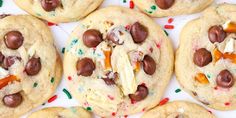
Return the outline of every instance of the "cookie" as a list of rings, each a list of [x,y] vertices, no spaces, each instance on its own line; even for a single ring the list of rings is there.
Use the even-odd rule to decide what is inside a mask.
[[[146,112],[142,117],[143,118],[216,118],[215,116],[204,108],[197,104],[185,101],[174,101],[161,106],[157,106],[157,107],[151,110]]]
[[[65,108],[59,107],[53,107],[49,108],[46,108],[33,113],[29,116],[27,117],[30,118],[92,118],[92,117],[91,113],[90,113],[82,108],[78,107]]]
[[[17,5],[24,10],[29,13],[35,16],[46,20],[54,23],[69,22],[76,21],[86,16],[98,7],[103,1],[104,0],[14,0]]]
[[[201,17],[190,22],[183,28],[180,38],[180,44],[176,56],[176,72],[177,78],[179,82],[185,90],[195,98],[207,106],[215,109],[222,110],[229,110],[236,109],[236,86],[235,82],[236,74],[236,40],[236,18],[235,14],[236,10],[236,5],[226,4],[222,4],[215,6],[211,7],[206,10]]]
[[[67,83],[72,94],[84,107],[91,110],[100,116],[106,117],[128,115],[147,110],[158,104],[171,77],[173,69],[173,51],[171,43],[169,39],[161,28],[151,19],[145,15],[136,11],[121,7],[116,6],[113,6],[96,11],[83,20],[79,26],[72,33],[67,43],[65,51],[64,60],[65,75],[67,78]]]
[[[214,0],[133,0],[136,6],[142,11],[152,17],[160,17],[173,16],[187,14],[195,13],[199,12],[203,10],[210,5],[213,1]]]
[[[31,16],[26,15],[8,16],[6,14],[4,19],[0,19],[0,83],[0,118],[17,118],[21,115],[40,105],[50,98],[54,92],[57,86],[60,81],[62,72],[62,64],[59,56],[53,43],[54,43],[52,35],[49,29],[45,23]]]

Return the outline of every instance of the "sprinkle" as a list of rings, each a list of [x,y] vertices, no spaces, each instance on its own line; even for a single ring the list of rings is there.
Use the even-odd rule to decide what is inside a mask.
[[[127,25],[126,24],[125,29],[129,31],[131,28],[131,26],[130,25]]]
[[[172,25],[165,25],[164,28],[167,29],[174,29],[174,26]]]
[[[116,113],[114,112],[112,112],[112,116],[116,116]]]
[[[130,9],[133,9],[134,7],[134,2],[131,0],[129,4],[130,4]]]
[[[210,78],[212,77],[208,74],[207,73],[207,78],[211,79]]]
[[[124,118],[128,118],[128,115],[124,115]]]
[[[114,100],[114,97],[113,97],[109,95],[107,96],[110,100]]]
[[[177,89],[176,88],[175,93],[177,93],[181,92],[181,89]]]
[[[71,76],[70,76],[68,76],[68,80],[70,80],[71,82],[72,78]]]
[[[82,50],[80,48],[78,52],[79,55],[83,55],[84,54]]]
[[[38,83],[36,81],[33,85],[34,88],[37,87]]]
[[[57,99],[57,95],[55,95],[51,97],[48,101],[48,103],[50,103],[56,100]]]
[[[44,106],[46,103],[41,104]]]
[[[92,111],[92,108],[91,107],[87,107],[86,110],[88,111]]]
[[[212,111],[208,110],[208,112],[212,114]]]
[[[157,7],[154,5],[152,6],[151,7],[152,10],[156,10]]]
[[[230,104],[231,103],[227,102],[226,101],[225,106],[229,106]]]
[[[215,90],[219,90],[218,89],[217,85],[216,87],[214,87]]]
[[[156,47],[159,48],[162,46],[158,43],[157,45],[156,43]]]
[[[169,25],[170,24],[175,20],[173,18],[169,18],[168,21]]]
[[[126,3],[128,1],[124,0],[123,1],[123,3]]]
[[[145,110],[145,108],[143,108],[142,111],[143,113]]]
[[[0,7],[4,6],[3,5],[3,0],[0,0]]]
[[[47,23],[48,26],[52,26],[57,25],[57,24],[50,22]]]
[[[164,31],[167,37],[168,36],[169,36],[168,32],[165,30]]]
[[[64,88],[63,91],[66,95],[67,95],[68,99],[72,99],[72,97],[68,90]]]
[[[164,99],[160,101],[159,106],[166,104],[169,100],[169,98],[164,98]]]
[[[54,79],[55,80],[53,76],[50,81],[52,82],[50,83],[54,83]]]
[[[65,52],[65,47],[63,47],[61,51],[62,54],[66,53]]]

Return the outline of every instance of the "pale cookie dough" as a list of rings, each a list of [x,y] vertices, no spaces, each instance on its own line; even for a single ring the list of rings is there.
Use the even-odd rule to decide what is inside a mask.
[[[14,0],[17,5],[24,10],[29,13],[35,16],[46,20],[54,23],[69,22],[76,21],[86,16],[97,8],[103,1],[104,0]]]
[[[224,110],[229,110],[236,109],[236,86],[235,82],[236,76],[236,14],[236,5],[230,4],[222,4],[215,6],[211,7],[206,10],[201,17],[190,22],[186,25],[182,31],[180,38],[180,44],[176,56],[176,72],[177,78],[179,82],[185,90],[195,98],[207,106],[215,109]]]
[[[33,113],[29,116],[27,117],[30,118],[92,118],[92,117],[91,113],[90,113],[84,109],[79,107],[64,108],[60,107],[53,107],[49,108],[46,108]]]
[[[74,30],[69,39],[66,46],[64,60],[65,76],[67,79],[67,83],[70,90],[75,98],[78,99],[83,106],[90,109],[99,116],[108,117],[114,116],[115,117],[132,114],[150,109],[151,108],[158,104],[171,77],[173,69],[173,49],[170,41],[161,28],[152,19],[141,13],[122,7],[113,6],[96,11],[83,20],[79,26]]]
[[[135,4],[140,10],[149,15],[152,17],[159,17],[174,16],[178,15],[195,13],[199,12],[203,10],[210,5],[213,1],[214,0],[133,0]]]
[[[197,104],[185,101],[175,101],[166,104],[162,106],[158,106],[155,108],[151,110],[146,112],[142,117],[143,118],[216,118],[215,116],[204,108]]]
[[[0,118],[17,118],[21,115],[40,105],[49,99],[52,95],[61,79],[62,69],[62,64],[59,56],[54,45],[53,37],[49,29],[44,22],[41,21],[34,17],[26,15],[19,15],[15,16],[8,16],[0,20],[0,86]]]

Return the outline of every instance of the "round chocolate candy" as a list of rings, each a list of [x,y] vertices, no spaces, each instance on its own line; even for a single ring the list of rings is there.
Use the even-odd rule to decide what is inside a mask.
[[[234,79],[232,74],[227,70],[224,70],[220,72],[216,78],[216,82],[219,87],[228,88],[232,87],[234,84]]]
[[[95,65],[93,61],[91,60],[93,59],[87,58],[86,57],[82,59],[77,61],[76,70],[77,68],[77,73],[78,75],[87,76],[91,76],[93,72],[95,69]]]
[[[141,43],[145,41],[148,35],[148,32],[147,28],[138,22],[137,22],[133,24],[130,31],[134,42],[137,43]]]
[[[4,41],[6,46],[11,49],[15,50],[22,46],[24,38],[23,38],[22,34],[18,31],[11,31],[7,33],[4,37]]]
[[[102,38],[102,33],[101,35],[100,31],[94,29],[90,29],[86,31],[85,31],[83,35],[83,42],[87,47],[92,48],[96,47],[98,45],[103,41]]]
[[[27,74],[28,75],[32,76],[38,74],[41,69],[41,65],[40,58],[31,57],[33,58],[29,59],[25,67],[25,71]]]
[[[156,69],[156,63],[154,59],[150,56],[149,55],[145,55],[143,61],[142,60],[143,68],[144,72],[149,75],[153,75],[155,73]]]
[[[136,92],[134,94],[130,94],[129,97],[131,100],[136,101],[140,101],[146,98],[149,92],[148,93],[148,88],[147,87],[143,85],[139,85]]]
[[[60,5],[60,0],[41,0],[41,5],[44,10],[48,12],[53,11]]]
[[[220,43],[224,41],[226,37],[226,33],[223,29],[222,26],[215,26],[217,25],[213,26],[208,30],[208,36],[211,43],[215,43],[216,42]]]
[[[156,2],[157,6],[161,9],[165,9],[164,10],[168,9],[174,4],[175,0],[156,0]]]
[[[22,103],[23,99],[21,94],[19,92],[17,93],[4,96],[2,100],[4,105],[8,107],[14,108],[18,106]]]
[[[211,61],[212,63],[212,57],[211,52],[210,52],[204,48],[203,48],[196,50],[196,52],[194,54],[193,61],[197,66],[202,67],[208,65]]]

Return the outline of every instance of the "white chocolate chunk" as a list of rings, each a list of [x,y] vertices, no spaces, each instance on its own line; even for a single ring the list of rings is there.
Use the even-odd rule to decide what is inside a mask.
[[[123,94],[127,96],[127,95],[135,93],[137,89],[137,85],[138,86],[135,78],[133,68],[131,64],[127,53],[124,48],[125,47],[119,46],[117,46],[114,50],[112,55],[112,59],[116,58],[116,62],[112,62],[112,66],[114,70],[118,72],[119,76],[120,85],[123,92]]]
[[[224,51],[225,54],[226,52],[230,53],[234,52],[234,43],[235,39],[231,38],[226,44]]]
[[[6,70],[1,67],[0,68],[0,79],[7,77],[9,75],[9,71]]]

